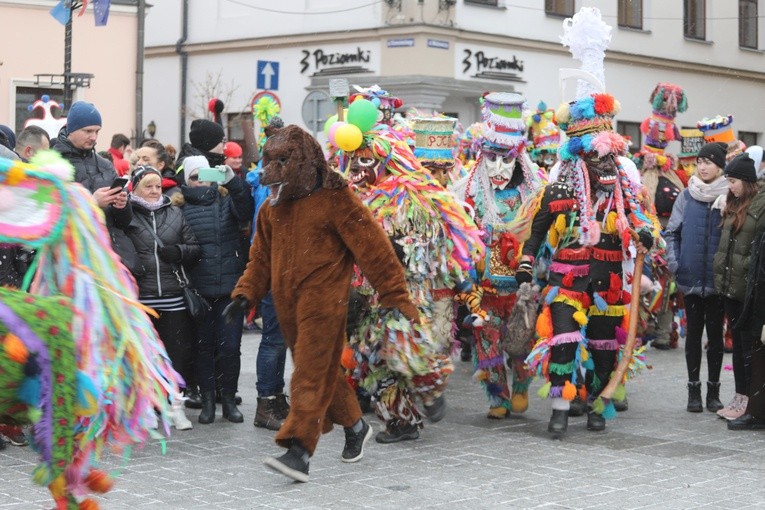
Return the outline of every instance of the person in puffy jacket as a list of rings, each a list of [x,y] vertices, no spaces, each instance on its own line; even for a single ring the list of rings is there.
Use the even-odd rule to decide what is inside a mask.
[[[709,411],[716,412],[724,407],[719,399],[720,377],[723,358],[723,299],[714,289],[713,267],[712,263],[720,241],[721,223],[720,197],[728,193],[728,184],[723,174],[725,163],[725,149],[715,142],[702,147],[698,155],[696,174],[690,177],[687,188],[676,198],[665,232],[669,270],[675,275],[678,288],[683,294],[686,306],[687,328],[685,351],[688,379],[688,395],[687,412],[699,412],[703,410],[701,394],[700,372],[702,353],[702,335],[706,326],[708,345],[706,356],[708,374],[706,406]]]
[[[741,315],[746,294],[748,269],[750,265],[752,246],[757,232],[765,228],[765,193],[759,190],[754,162],[748,155],[742,154],[731,160],[725,168],[725,175],[730,185],[723,214],[723,224],[719,247],[714,259],[714,278],[716,291],[723,296],[725,311],[733,331],[733,354],[732,359],[735,387],[735,394],[730,404],[717,413],[728,420],[735,420],[744,414],[747,406],[750,379],[751,335],[737,326],[738,320]]]
[[[139,301],[155,310],[159,315],[151,320],[176,370],[186,381],[190,381],[194,353],[195,337],[194,324],[187,311],[183,295],[182,279],[186,276],[184,266],[191,267],[199,260],[201,249],[193,232],[180,209],[171,204],[169,197],[162,195],[160,172],[151,166],[139,166],[132,174],[132,190],[129,199],[133,207],[134,217],[126,232],[135,246],[138,256],[138,269],[134,272],[139,290]],[[188,429],[193,426],[186,417],[179,399],[174,399],[172,418],[178,430]]]
[[[173,195],[173,202],[181,207],[184,217],[198,240],[201,248],[201,261],[189,273],[195,289],[210,303],[212,309],[198,325],[196,330],[197,350],[194,362],[196,380],[201,393],[202,409],[198,419],[199,423],[208,424],[214,422],[216,371],[220,377],[222,410],[223,418],[238,424],[244,420],[236,405],[236,395],[240,369],[240,348],[244,317],[229,323],[223,319],[223,311],[231,302],[230,294],[244,270],[247,254],[242,250],[241,239],[242,224],[248,222],[252,214],[252,200],[242,182],[229,166],[220,166],[221,183],[200,181],[200,170],[211,168],[205,156],[187,156],[183,163],[183,181],[180,194]]]

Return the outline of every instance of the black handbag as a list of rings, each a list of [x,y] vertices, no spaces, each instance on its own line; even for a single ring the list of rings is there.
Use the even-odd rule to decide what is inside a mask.
[[[183,292],[184,300],[187,310],[194,320],[200,323],[213,308],[206,299],[197,292],[197,290],[190,286],[190,281],[186,275],[182,265],[178,266],[171,264],[173,272],[176,277]],[[143,216],[137,215],[139,221],[147,227],[150,233],[154,238],[159,248],[163,248],[165,245],[148,222]]]

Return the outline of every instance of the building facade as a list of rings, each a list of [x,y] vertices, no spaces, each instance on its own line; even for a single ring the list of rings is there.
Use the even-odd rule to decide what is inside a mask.
[[[75,74],[72,101],[84,100],[95,103],[102,114],[103,124],[97,149],[106,150],[113,134],[122,133],[130,137],[135,136],[136,85],[137,9],[135,0],[112,1],[107,26],[96,27],[91,4],[80,18],[75,12],[72,25],[71,71]],[[50,0],[0,0],[0,30],[4,42],[0,51],[0,123],[5,124],[19,132],[31,117],[40,118],[43,114],[41,109],[30,112],[28,107],[45,94],[57,102],[63,102],[63,84],[65,41],[65,27],[49,13],[58,2]],[[51,114],[58,117],[61,111],[55,108]]]
[[[734,114],[734,126],[747,144],[763,141],[765,66],[765,0],[417,0],[297,0],[278,3],[259,0],[204,2],[185,0],[162,0],[147,15],[144,118],[156,120],[159,139],[175,143],[185,137],[181,131],[196,117],[205,116],[207,100],[214,95],[225,101],[230,138],[239,138],[237,119],[246,114],[255,96],[266,92],[279,100],[286,123],[297,123],[322,136],[321,127],[332,106],[327,97],[329,79],[341,77],[358,86],[378,85],[404,100],[404,106],[456,115],[465,126],[479,119],[479,96],[486,91],[514,91],[524,94],[532,108],[541,100],[554,107],[573,92],[561,89],[558,69],[580,67],[560,41],[563,20],[585,5],[600,8],[604,21],[614,28],[605,61],[606,89],[623,103],[617,126],[639,146],[637,125],[650,113],[649,95],[658,81],[667,81],[683,86],[689,99],[689,109],[677,119],[679,126],[693,126],[704,117]]]

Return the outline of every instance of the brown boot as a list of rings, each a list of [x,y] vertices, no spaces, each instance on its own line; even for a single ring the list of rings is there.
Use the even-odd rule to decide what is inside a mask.
[[[257,398],[257,405],[256,414],[254,422],[254,426],[259,427],[266,428],[274,431],[279,430],[283,422],[281,415],[281,411],[278,399],[274,396],[269,397],[261,397]]]

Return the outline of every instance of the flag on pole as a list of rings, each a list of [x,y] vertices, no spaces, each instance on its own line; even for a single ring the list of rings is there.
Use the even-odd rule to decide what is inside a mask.
[[[79,17],[83,16],[86,10],[88,4],[88,0],[80,0],[83,2],[82,3],[78,16]]]
[[[95,21],[95,26],[105,26],[108,20],[111,0],[93,0],[93,4]]]
[[[66,0],[60,0],[50,11],[50,13],[57,21],[63,25],[67,24],[70,18],[71,13],[70,8]]]

